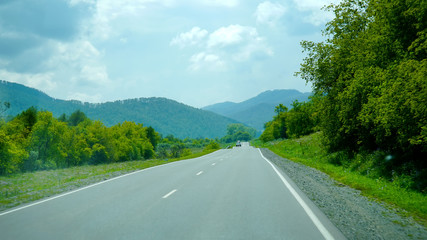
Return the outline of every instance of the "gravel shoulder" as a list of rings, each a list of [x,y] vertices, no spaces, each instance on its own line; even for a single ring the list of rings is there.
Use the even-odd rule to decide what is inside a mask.
[[[404,217],[399,214],[400,209],[395,209],[385,203],[381,203],[363,196],[360,191],[356,190],[337,182],[321,171],[317,170],[281,157],[267,149],[261,149],[263,155],[283,171],[323,212],[340,231],[349,239],[427,239],[427,230],[410,217]]]

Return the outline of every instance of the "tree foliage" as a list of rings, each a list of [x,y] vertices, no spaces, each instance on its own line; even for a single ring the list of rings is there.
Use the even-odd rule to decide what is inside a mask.
[[[356,152],[362,150],[372,151],[380,149],[395,156],[396,164],[413,164],[419,169],[425,169],[427,156],[427,109],[426,105],[427,91],[427,1],[411,0],[345,0],[337,5],[331,5],[327,9],[334,12],[335,18],[327,24],[323,34],[328,38],[325,42],[318,43],[303,41],[302,46],[307,55],[301,66],[300,76],[312,84],[316,94],[323,96],[320,105],[320,127],[325,137],[324,142],[330,152],[339,151]]]
[[[296,100],[291,104],[292,108],[288,111],[287,107],[283,108],[281,104],[276,107],[275,111],[277,114],[272,121],[266,123],[264,132],[261,134],[260,139],[261,141],[266,142],[271,141],[276,139],[293,138],[297,138],[304,135],[307,135],[315,131],[319,121],[318,116],[318,111],[317,106],[319,102],[319,96],[311,96],[310,101],[304,102],[300,102]]]
[[[206,138],[191,139],[191,138],[180,139],[173,136],[174,135],[169,135],[163,138],[161,137],[157,138],[157,142],[158,142],[156,150],[156,157],[161,159],[174,158],[178,158],[187,156],[193,154],[192,150],[200,151],[202,149],[209,150],[214,148],[211,147],[219,147],[218,140],[214,140]]]
[[[86,164],[97,164],[154,158],[155,154],[154,146],[160,135],[152,129],[133,122],[125,122],[107,128],[102,122],[89,120],[83,112],[77,111],[68,118],[64,114],[57,120],[49,111],[37,111],[33,106],[19,114],[10,121],[0,126],[0,175],[28,171],[70,167]]]
[[[239,123],[235,123],[233,124],[229,124],[227,127],[227,135],[222,138],[221,141],[227,143],[229,143],[234,142],[239,140],[244,141],[248,141],[252,139],[256,136],[256,129],[249,127]]]

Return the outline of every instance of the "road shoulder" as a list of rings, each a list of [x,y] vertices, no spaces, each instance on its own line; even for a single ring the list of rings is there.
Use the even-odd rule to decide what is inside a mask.
[[[405,218],[398,214],[398,211],[386,205],[367,198],[361,195],[360,191],[351,188],[336,182],[326,174],[317,170],[281,157],[267,149],[261,149],[263,155],[273,163],[291,179],[306,196],[314,202],[340,231],[349,239],[424,239],[427,235],[427,230],[422,226],[417,223],[411,218]]]

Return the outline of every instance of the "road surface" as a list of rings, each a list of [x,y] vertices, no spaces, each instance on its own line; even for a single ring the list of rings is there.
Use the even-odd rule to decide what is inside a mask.
[[[345,239],[342,235],[318,209],[296,188],[292,182],[263,157],[259,150],[243,143],[241,147],[216,152],[200,158],[176,162],[144,170],[42,201],[6,212],[0,213],[0,238],[4,240],[9,239],[311,239]]]

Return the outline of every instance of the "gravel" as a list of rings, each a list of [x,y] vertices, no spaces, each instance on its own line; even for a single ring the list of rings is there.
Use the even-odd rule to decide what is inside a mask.
[[[272,162],[291,178],[295,183],[324,213],[339,230],[349,239],[427,239],[427,229],[410,217],[404,217],[399,214],[400,209],[395,209],[384,203],[378,202],[361,195],[361,192],[339,183],[332,179],[326,174],[320,171],[281,157],[266,149],[261,149],[264,156]]]

